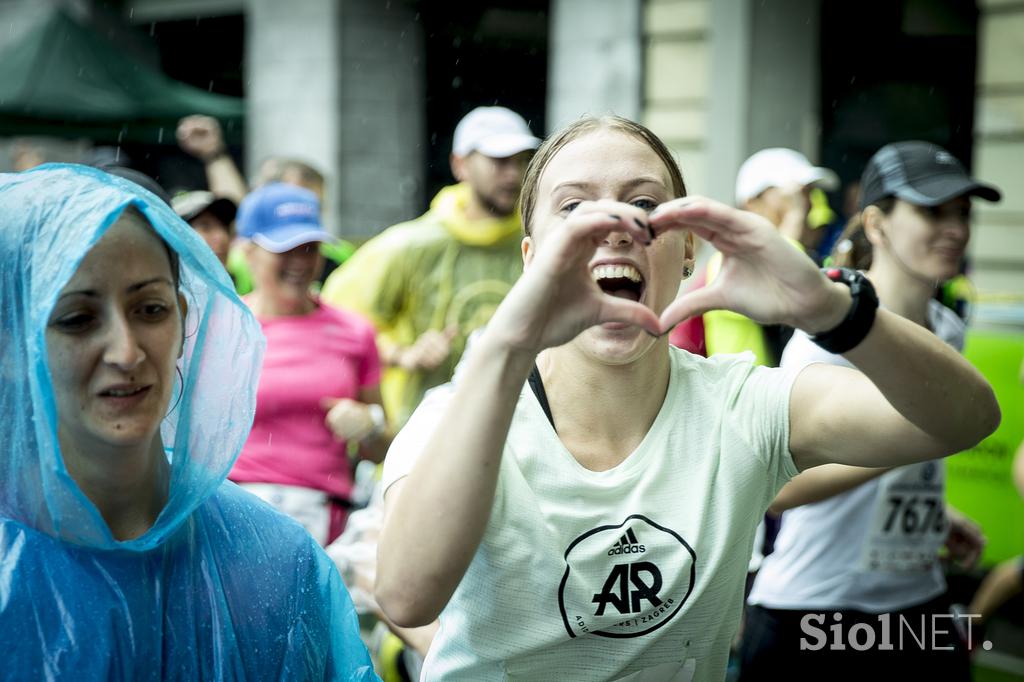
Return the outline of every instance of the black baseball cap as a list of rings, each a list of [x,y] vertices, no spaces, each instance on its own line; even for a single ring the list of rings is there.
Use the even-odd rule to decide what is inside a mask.
[[[945,149],[932,143],[920,141],[906,141],[886,145],[872,156],[862,176],[859,204],[860,210],[884,198],[892,196],[918,206],[934,207],[962,195],[976,196],[995,202],[1001,199],[1000,191],[993,186],[980,182],[968,174],[960,162]]]
[[[180,218],[188,222],[203,212],[211,212],[226,228],[236,219],[237,207],[233,201],[224,197],[219,197],[208,191],[192,191],[180,194],[174,197],[171,202],[172,207]]]

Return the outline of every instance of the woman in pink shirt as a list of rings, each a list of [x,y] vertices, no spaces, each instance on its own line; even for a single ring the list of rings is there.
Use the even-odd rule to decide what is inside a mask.
[[[254,290],[245,300],[262,326],[267,342],[252,431],[229,477],[301,523],[324,546],[340,534],[345,525],[353,482],[349,454],[356,449],[359,456],[380,462],[390,441],[379,394],[380,368],[373,326],[358,315],[322,304],[308,289],[322,265],[318,245],[334,238],[321,227],[317,197],[308,190],[279,183],[257,189],[242,202],[237,220],[240,236],[249,240],[246,250],[254,282]]]

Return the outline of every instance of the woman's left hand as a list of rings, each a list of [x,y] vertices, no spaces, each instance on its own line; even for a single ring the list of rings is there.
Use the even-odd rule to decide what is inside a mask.
[[[335,398],[329,397],[321,400],[321,405],[327,412],[325,419],[325,424],[338,441],[361,441],[374,431],[375,424],[368,405],[358,401],[346,398]]]
[[[715,246],[723,255],[722,266],[716,278],[708,285],[684,294],[661,314],[661,328],[666,331],[679,322],[714,309],[732,310],[763,324],[786,324],[813,334],[834,328],[843,320],[850,306],[850,291],[844,286],[830,282],[807,256],[783,238],[772,224],[758,215],[736,209],[703,197],[686,197],[661,204],[651,214],[651,224],[656,234],[672,230],[689,230]]]

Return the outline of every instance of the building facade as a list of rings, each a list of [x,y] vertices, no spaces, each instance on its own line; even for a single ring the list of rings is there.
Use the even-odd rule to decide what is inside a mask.
[[[523,111],[539,134],[549,132],[582,114],[616,113],[641,120],[663,137],[679,157],[690,191],[731,202],[735,173],[746,156],[766,146],[789,146],[853,179],[872,152],[886,142],[914,135],[947,145],[973,167],[975,174],[1004,188],[1004,201],[994,207],[978,202],[971,252],[973,278],[984,300],[1024,298],[1024,175],[1014,169],[1024,150],[1024,4],[1018,0],[867,0],[858,4],[816,0],[543,0],[431,3],[416,0],[161,0],[105,1],[138,28],[238,15],[241,70],[247,102],[244,137],[245,170],[251,175],[266,156],[285,155],[310,161],[327,175],[326,216],[330,228],[358,240],[422,211],[439,184],[448,179],[446,158],[455,121],[473,105],[501,103]],[[63,0],[83,12],[89,0]]]

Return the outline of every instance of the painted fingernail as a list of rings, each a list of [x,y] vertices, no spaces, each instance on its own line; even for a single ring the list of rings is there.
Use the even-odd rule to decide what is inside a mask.
[[[647,231],[648,235],[652,234],[650,226],[645,224],[638,218],[634,217],[634,221],[637,226],[641,229]],[[645,245],[649,246],[653,242],[650,236],[645,240]]]

